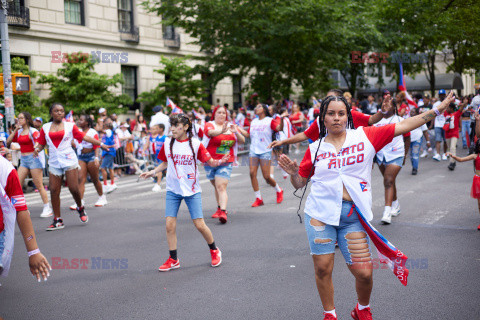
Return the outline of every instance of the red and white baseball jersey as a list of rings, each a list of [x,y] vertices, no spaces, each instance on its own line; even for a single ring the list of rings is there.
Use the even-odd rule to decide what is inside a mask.
[[[250,147],[250,151],[256,154],[263,154],[272,150],[267,148],[272,141],[272,135],[278,125],[277,121],[270,117],[266,117],[261,120],[256,117],[251,123],[249,130],[251,142]]]
[[[405,150],[403,136],[400,135],[396,137],[388,144],[383,148],[377,152],[377,157],[381,162],[384,158],[386,162],[392,161],[397,158],[405,156]],[[391,124],[399,123],[401,121],[405,119],[397,115],[394,115],[388,118],[383,118],[373,126],[378,127],[382,127]]]

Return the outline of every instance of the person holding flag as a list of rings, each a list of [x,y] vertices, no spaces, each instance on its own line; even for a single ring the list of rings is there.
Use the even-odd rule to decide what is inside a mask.
[[[378,127],[361,127],[355,130],[350,106],[343,96],[331,96],[322,101],[319,119],[320,127],[320,139],[309,146],[300,165],[290,159],[285,155],[280,156],[279,165],[291,175],[291,183],[297,189],[305,187],[311,178],[312,183],[305,207],[305,227],[314,264],[316,284],[324,310],[324,320],[337,320],[334,301],[334,289],[332,279],[334,263],[335,245],[337,241],[349,269],[355,278],[358,302],[351,313],[352,318],[358,320],[370,320],[372,316],[369,303],[373,285],[373,268],[368,235],[380,253],[380,262],[387,263],[402,284],[407,285],[408,277],[408,270],[405,265],[408,258],[373,228],[370,222],[373,218],[371,180],[372,165],[376,152],[392,141],[394,137],[404,134],[424,124],[444,112],[448,105],[454,98],[451,92],[443,103],[436,108],[420,115],[406,119],[401,122]],[[392,101],[389,93],[383,101],[384,108]]]

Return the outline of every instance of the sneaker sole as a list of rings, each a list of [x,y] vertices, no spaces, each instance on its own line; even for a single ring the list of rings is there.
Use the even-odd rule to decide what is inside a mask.
[[[176,265],[178,266],[172,266],[171,268],[167,269],[159,269],[161,268],[157,269],[161,272],[166,272],[174,269],[178,269],[180,266],[180,264]]]
[[[51,228],[47,228],[46,231],[53,231],[62,229],[66,226],[59,226],[61,227]]]
[[[391,224],[391,221],[389,221],[381,220],[381,223],[384,224]]]
[[[353,311],[351,312],[351,316],[354,320],[358,320],[359,319],[356,315],[355,311]]]
[[[265,205],[262,203],[263,204],[253,205],[250,207],[257,207]]]
[[[48,214],[50,215],[45,215],[41,214],[40,217],[42,218],[46,218],[54,216],[53,215],[53,213]]]
[[[227,218],[220,217],[219,220],[222,224],[228,223],[227,222]]]

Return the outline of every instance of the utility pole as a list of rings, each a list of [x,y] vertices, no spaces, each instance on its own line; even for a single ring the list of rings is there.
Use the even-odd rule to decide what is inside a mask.
[[[1,48],[2,59],[3,73],[4,88],[5,114],[7,123],[7,127],[14,122],[14,112],[13,91],[12,87],[11,66],[10,59],[9,36],[8,32],[7,11],[8,5],[6,0],[1,0],[0,17]],[[7,131],[8,127],[4,129]]]

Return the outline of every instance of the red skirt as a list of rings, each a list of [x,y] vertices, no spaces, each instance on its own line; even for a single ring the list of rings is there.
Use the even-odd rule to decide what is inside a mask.
[[[480,176],[476,175],[475,175],[473,179],[473,181],[471,191],[471,197],[476,199],[480,199]]]

